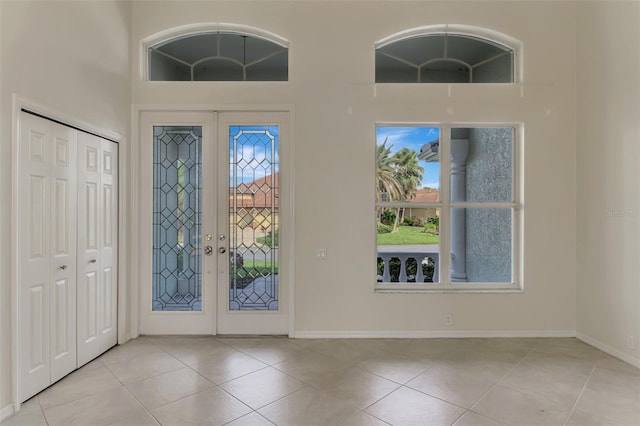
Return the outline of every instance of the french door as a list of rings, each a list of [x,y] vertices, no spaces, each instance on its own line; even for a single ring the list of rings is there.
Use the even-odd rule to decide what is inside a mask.
[[[282,262],[280,242],[282,199],[287,204],[287,198],[281,189],[281,146],[288,143],[288,114],[271,112],[145,112],[142,116],[142,153],[141,234],[142,273],[141,278],[140,331],[144,334],[283,334],[289,331],[286,261]]]

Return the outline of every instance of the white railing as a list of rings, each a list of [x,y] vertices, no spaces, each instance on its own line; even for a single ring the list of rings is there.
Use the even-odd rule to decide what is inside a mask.
[[[416,268],[415,283],[424,283],[425,277],[422,268],[422,262],[429,258],[433,260],[434,266],[434,271],[432,281],[436,284],[439,280],[439,246],[430,245],[428,246],[378,246],[377,256],[382,259],[384,263],[382,277],[382,283],[390,283],[392,280],[390,269],[390,261],[396,257],[400,262],[400,269],[398,282],[408,282],[407,267],[407,261],[414,258],[416,262]]]

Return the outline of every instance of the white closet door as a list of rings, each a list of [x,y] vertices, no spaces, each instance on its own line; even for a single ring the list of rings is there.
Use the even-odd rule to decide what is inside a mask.
[[[80,132],[78,138],[79,155],[78,164],[78,294],[77,300],[78,366],[85,364],[116,344],[117,280],[116,254],[117,242],[117,145],[92,135]]]
[[[75,244],[76,238],[76,174],[74,165],[76,152],[76,131],[23,112],[21,118],[19,157],[19,205],[18,232],[22,237],[18,243],[19,259],[18,271],[19,293],[18,313],[20,330],[19,345],[19,394],[22,402],[76,368],[75,334],[76,270]]]
[[[51,145],[52,166],[50,231],[51,239],[51,255],[52,261],[50,273],[51,285],[51,357],[52,361],[51,372],[51,383],[55,382],[77,368],[76,333],[76,289],[77,269],[76,265],[77,221],[77,131],[68,127],[51,123],[52,137]]]

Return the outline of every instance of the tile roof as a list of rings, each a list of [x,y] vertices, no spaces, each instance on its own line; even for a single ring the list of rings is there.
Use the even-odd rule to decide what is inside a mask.
[[[237,199],[237,208],[272,208],[272,194],[275,194],[275,207],[278,208],[279,188],[279,172],[256,180],[247,184],[241,184],[234,188],[230,188],[230,199],[235,192]]]
[[[439,190],[435,189],[427,188],[423,188],[416,191],[415,196],[408,202],[415,203],[438,202],[440,201],[440,197]]]

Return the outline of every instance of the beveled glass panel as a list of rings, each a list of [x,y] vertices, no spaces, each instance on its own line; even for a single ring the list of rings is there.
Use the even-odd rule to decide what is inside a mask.
[[[278,310],[279,294],[278,284],[279,246],[279,130],[278,126],[229,126],[230,165],[229,212],[230,242],[230,277],[229,310]]]
[[[202,128],[197,126],[154,126],[153,139],[154,148],[153,169],[153,276],[152,307],[154,311],[201,311],[201,241],[202,153]]]

